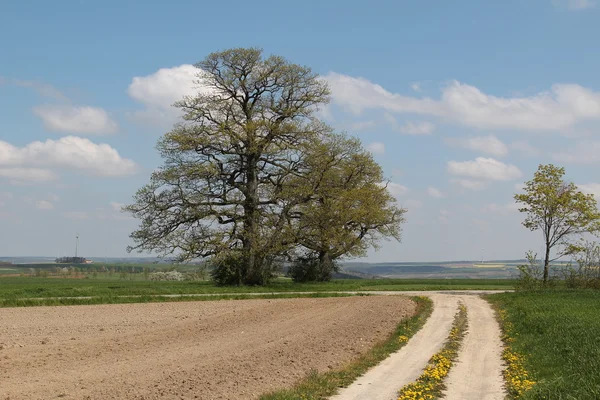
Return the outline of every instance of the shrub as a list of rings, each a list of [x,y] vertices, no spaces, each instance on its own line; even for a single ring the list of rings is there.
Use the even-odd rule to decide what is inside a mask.
[[[185,275],[180,272],[173,270],[171,271],[158,271],[150,273],[149,276],[150,280],[155,281],[181,281],[185,280]]]
[[[339,270],[339,266],[333,261],[323,262],[315,255],[308,255],[310,256],[300,257],[292,263],[288,270],[288,274],[294,282],[323,282],[330,281],[333,273]]]

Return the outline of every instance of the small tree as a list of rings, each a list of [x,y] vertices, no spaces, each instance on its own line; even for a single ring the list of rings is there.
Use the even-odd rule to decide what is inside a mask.
[[[585,233],[597,233],[600,229],[600,216],[594,196],[582,193],[574,183],[564,181],[565,168],[548,165],[540,165],[533,179],[525,183],[525,193],[514,195],[516,202],[524,206],[518,210],[527,214],[522,224],[532,231],[541,230],[544,238],[545,252],[543,276],[543,283],[546,284],[548,280],[550,262],[568,254],[572,254],[576,248],[570,239]],[[551,252],[554,247],[559,248],[555,258],[551,259]]]

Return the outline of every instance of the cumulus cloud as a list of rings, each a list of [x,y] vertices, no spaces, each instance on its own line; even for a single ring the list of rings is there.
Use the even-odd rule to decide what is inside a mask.
[[[555,84],[548,90],[529,97],[500,97],[487,94],[478,88],[455,80],[442,89],[441,97],[438,101],[427,97],[415,97],[389,92],[381,86],[363,78],[358,78],[331,72],[325,78],[332,88],[332,101],[358,115],[367,109],[379,109],[394,113],[410,113],[440,117],[469,126],[482,129],[517,129],[535,131],[560,131],[570,127],[579,122],[590,119],[600,119],[600,94],[576,84]]]
[[[134,117],[142,120],[167,124],[172,124],[181,116],[181,112],[176,108],[171,106],[176,102],[181,100],[186,96],[192,96],[202,92],[206,93],[210,90],[201,87],[197,82],[201,70],[189,64],[185,64],[180,66],[169,68],[162,68],[150,75],[134,77],[127,90],[128,95],[145,106],[144,110],[133,113]]]
[[[95,107],[83,106],[57,105],[44,105],[33,108],[33,112],[41,118],[46,128],[53,131],[83,134],[111,134],[117,132],[118,128],[117,123],[112,120],[104,109]]]
[[[591,164],[600,163],[600,141],[581,141],[572,147],[552,154],[552,158],[557,161],[562,163],[579,164]]]
[[[478,157],[475,160],[462,162],[454,161],[449,161],[447,164],[447,170],[450,174],[470,178],[497,181],[503,181],[516,179],[522,177],[522,173],[515,165],[508,165],[491,158]]]
[[[458,146],[471,150],[496,156],[504,156],[508,154],[508,147],[501,141],[493,135],[488,135],[490,136],[475,137],[456,139],[448,139],[446,143]]]
[[[373,142],[366,146],[367,150],[374,154],[384,154],[385,150],[385,146],[383,143],[379,142]]]
[[[434,187],[428,187],[427,190],[426,189],[428,195],[435,198],[441,198],[445,196],[440,190]]]
[[[62,168],[79,170],[89,175],[100,176],[121,176],[134,174],[139,169],[134,161],[121,157],[117,151],[107,144],[96,144],[87,139],[72,136],[68,136],[57,140],[35,141],[23,147],[17,147],[0,140],[0,171],[5,171],[3,175],[17,179],[44,181],[57,178],[50,169],[57,168]]]

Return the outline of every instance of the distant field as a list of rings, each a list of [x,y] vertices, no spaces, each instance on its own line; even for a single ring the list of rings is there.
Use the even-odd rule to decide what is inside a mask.
[[[513,326],[514,333],[512,345],[513,349],[526,356],[525,366],[536,383],[531,390],[525,393],[522,399],[559,399],[596,400],[600,398],[600,292],[584,290],[557,290],[557,291],[505,293],[492,295],[488,298],[499,307],[507,312],[507,319]]]
[[[27,277],[0,277],[0,305],[15,305],[15,299],[31,299],[61,297],[77,297],[90,296],[98,298],[98,302],[119,302],[117,296],[150,296],[172,294],[209,294],[246,293],[301,292],[353,291],[364,290],[369,291],[380,290],[384,291],[433,290],[486,289],[491,290],[514,288],[515,281],[494,279],[480,280],[425,279],[421,280],[386,279],[351,279],[335,280],[326,283],[296,284],[287,279],[278,279],[268,286],[262,287],[218,287],[208,281],[184,281],[180,282],[135,280],[77,279]],[[150,301],[150,297],[140,298],[140,301]],[[78,304],[75,300],[72,304]]]

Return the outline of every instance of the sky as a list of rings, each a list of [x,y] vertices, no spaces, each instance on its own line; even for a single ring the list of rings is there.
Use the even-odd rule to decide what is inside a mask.
[[[415,1],[306,1],[287,4],[280,1],[229,1],[225,7],[218,2],[178,1],[6,1],[0,3],[0,256],[54,256],[74,254],[76,233],[80,237],[79,255],[90,257],[125,257],[130,233],[139,223],[119,210],[162,162],[154,146],[180,116],[170,104],[194,92],[195,64],[212,52],[235,47],[256,47],[311,68],[330,83],[332,102],[321,111],[321,117],[337,130],[358,136],[382,166],[399,203],[408,209],[401,243],[391,241],[369,251],[366,262],[519,259],[530,249],[541,254],[541,234],[525,229],[513,197],[541,164],[551,163],[565,167],[567,179],[576,183],[583,191],[600,196],[600,0]]]

